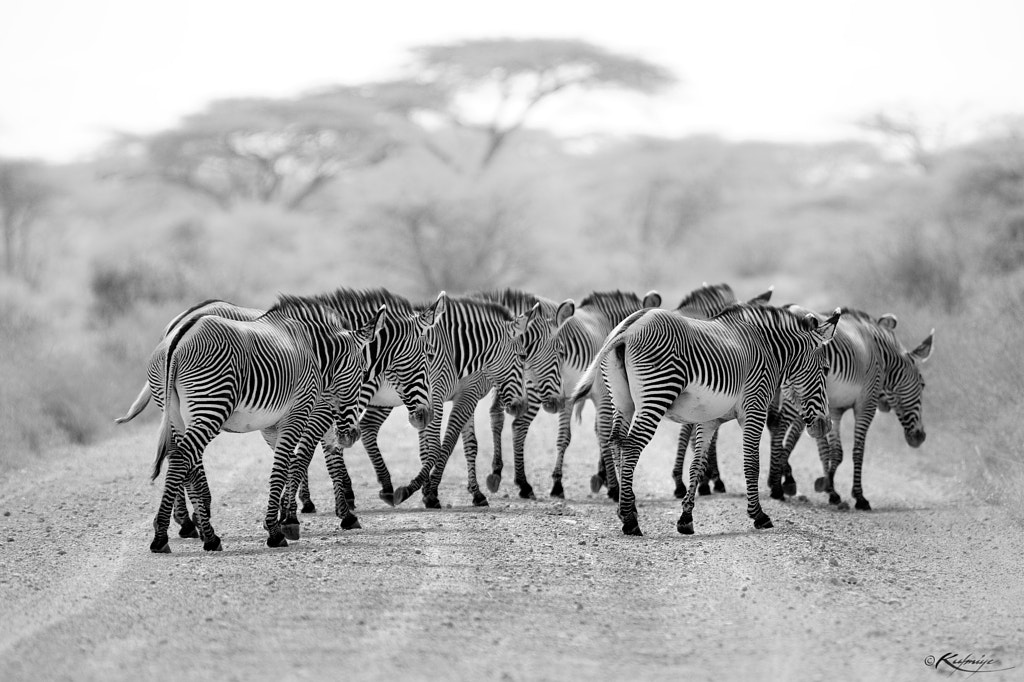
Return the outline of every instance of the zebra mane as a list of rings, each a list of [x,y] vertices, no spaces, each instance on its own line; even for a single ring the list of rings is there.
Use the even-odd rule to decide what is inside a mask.
[[[514,313],[520,313],[527,312],[540,302],[542,315],[553,316],[559,305],[555,301],[520,290],[508,288],[504,290],[494,290],[475,292],[470,296],[484,300],[502,304]]]
[[[712,317],[713,320],[729,317],[737,317],[748,320],[755,319],[778,323],[784,326],[801,324],[801,316],[786,309],[767,305],[752,304],[745,302],[735,302],[728,305],[717,314]]]
[[[277,302],[260,317],[265,318],[273,313],[277,313],[286,317],[291,317],[308,321],[322,322],[339,320],[347,329],[353,329],[354,325],[332,308],[323,304],[317,296],[303,296],[287,294],[279,294]]]
[[[505,306],[497,302],[486,300],[469,295],[448,296],[448,305],[450,310],[452,305],[456,307],[469,308],[478,308],[498,316],[500,320],[510,321],[514,319],[513,313]],[[419,310],[426,309],[434,304],[434,300],[416,307]]]
[[[736,301],[735,295],[730,285],[726,283],[721,283],[713,285],[705,285],[692,291],[683,298],[676,308],[692,307],[709,301],[726,304]]]
[[[612,291],[592,292],[583,299],[578,307],[583,308],[592,306],[606,314],[617,312],[621,313],[626,307],[630,312],[642,306],[642,301],[634,292]]]
[[[331,308],[343,316],[343,311],[350,310],[354,308],[374,312],[383,304],[387,305],[390,313],[398,315],[411,315],[414,311],[412,303],[407,299],[382,288],[359,289],[339,288],[332,292],[328,292],[309,297],[321,304]]]

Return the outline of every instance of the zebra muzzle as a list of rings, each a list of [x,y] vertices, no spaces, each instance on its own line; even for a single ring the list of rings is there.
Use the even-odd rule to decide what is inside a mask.
[[[815,416],[807,425],[807,430],[810,435],[815,438],[819,438],[825,435],[831,430],[832,423],[830,418],[822,416]]]
[[[429,422],[431,417],[431,410],[426,406],[421,406],[409,412],[409,421],[411,426],[418,430],[423,430]]]
[[[346,429],[338,429],[337,438],[339,446],[343,448],[348,448],[353,446],[360,438],[360,431],[358,426],[353,426]]]
[[[527,411],[527,404],[525,400],[517,399],[507,403],[506,408],[507,413],[515,418],[521,417]]]
[[[558,396],[560,397],[546,399],[542,403],[543,409],[547,412],[553,414],[559,413],[564,408],[566,400],[564,396]]]
[[[922,429],[915,429],[914,431],[905,431],[905,439],[909,446],[915,448],[919,447],[926,439],[926,432]]]

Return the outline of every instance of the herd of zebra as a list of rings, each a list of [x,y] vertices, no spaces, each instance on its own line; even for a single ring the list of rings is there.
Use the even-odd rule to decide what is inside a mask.
[[[562,465],[571,437],[571,416],[592,400],[600,459],[590,487],[616,500],[624,534],[641,535],[632,484],[635,464],[663,417],[682,424],[673,476],[683,509],[676,529],[692,534],[695,493],[725,490],[717,471],[717,426],[734,418],[741,425],[748,514],[758,529],[773,526],[758,499],[759,443],[766,425],[771,434],[770,488],[773,499],[797,494],[787,460],[804,428],[817,439],[823,472],[814,487],[840,505],[833,478],[843,456],[837,424],[845,411],[854,409],[853,495],[857,509],[871,509],[860,485],[865,436],[877,409],[894,411],[912,448],[923,443],[921,362],[931,355],[933,334],[909,352],[895,336],[896,317],[840,308],[824,316],[796,305],[770,306],[771,290],[741,303],[728,284],[704,285],[688,294],[675,309],[662,309],[659,293],[593,292],[580,301],[556,301],[512,289],[438,298],[420,306],[384,289],[336,291],[314,296],[283,296],[266,312],[211,299],[186,310],[170,322],[149,361],[148,380],[120,424],[135,418],[152,400],[163,410],[153,480],[167,462],[163,492],[154,522],[153,552],[169,552],[168,529],[173,515],[181,537],[200,537],[206,550],[222,549],[211,523],[211,495],[202,459],[206,446],[220,432],[260,431],[274,453],[264,525],[269,547],[280,547],[299,537],[298,511],[315,512],[308,485],[308,467],[318,442],[322,444],[342,529],[360,527],[342,451],[361,439],[374,467],[383,501],[396,506],[421,489],[424,506],[439,509],[438,488],[448,459],[461,436],[467,467],[467,488],[476,507],[489,504],[477,480],[473,414],[479,402],[494,390],[490,413],[495,452],[486,487],[495,493],[501,484],[504,413],[513,416],[514,482],[521,498],[535,498],[523,464],[527,430],[541,408],[560,417],[551,497],[563,497]],[[394,487],[376,438],[391,411],[402,404],[419,436],[420,471],[405,485]],[[688,487],[682,476],[684,457],[692,441]],[[453,403],[442,438],[441,427],[445,402]]]

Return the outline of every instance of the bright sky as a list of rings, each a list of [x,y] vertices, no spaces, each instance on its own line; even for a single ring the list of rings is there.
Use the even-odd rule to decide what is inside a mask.
[[[576,38],[661,63],[677,72],[683,82],[675,91],[653,98],[575,98],[545,107],[533,121],[563,133],[638,132],[668,135],[715,133],[728,137],[780,140],[820,140],[854,136],[853,119],[880,108],[916,112],[925,122],[961,126],[1003,114],[1024,113],[1024,2],[1017,0],[605,0],[516,0],[502,3],[477,0],[175,0],[0,0],[0,156],[38,156],[60,162],[87,155],[113,130],[148,132],[167,127],[217,97],[253,95],[286,96],[329,83],[356,83],[400,75],[411,46],[487,37]]]

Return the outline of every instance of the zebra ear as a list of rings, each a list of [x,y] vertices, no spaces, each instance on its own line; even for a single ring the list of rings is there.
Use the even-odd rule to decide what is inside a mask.
[[[651,290],[643,297],[642,307],[647,308],[656,308],[661,306],[662,298],[660,294],[655,290]]]
[[[771,285],[768,290],[750,299],[747,303],[754,304],[767,304],[770,300],[772,296],[775,286]]]
[[[369,345],[379,334],[383,327],[387,311],[387,304],[382,304],[378,309],[374,316],[362,327],[355,333],[357,343],[361,346]]]
[[[419,314],[419,319],[421,332],[424,332],[438,323],[447,306],[447,295],[445,291],[441,291],[433,304]]]
[[[841,316],[841,308],[836,308],[832,315],[825,321],[817,325],[818,332],[822,334],[827,344],[832,339]],[[817,320],[815,317],[815,321],[817,324]]]
[[[894,314],[888,313],[880,317],[877,322],[879,326],[891,330],[895,330],[898,323],[897,317]]]
[[[916,348],[912,351],[910,353],[913,357],[922,362],[927,361],[929,358],[933,350],[933,345],[934,329],[932,329],[928,337]]]
[[[570,298],[562,302],[556,311],[554,322],[556,328],[561,327],[575,312],[575,302]]]

